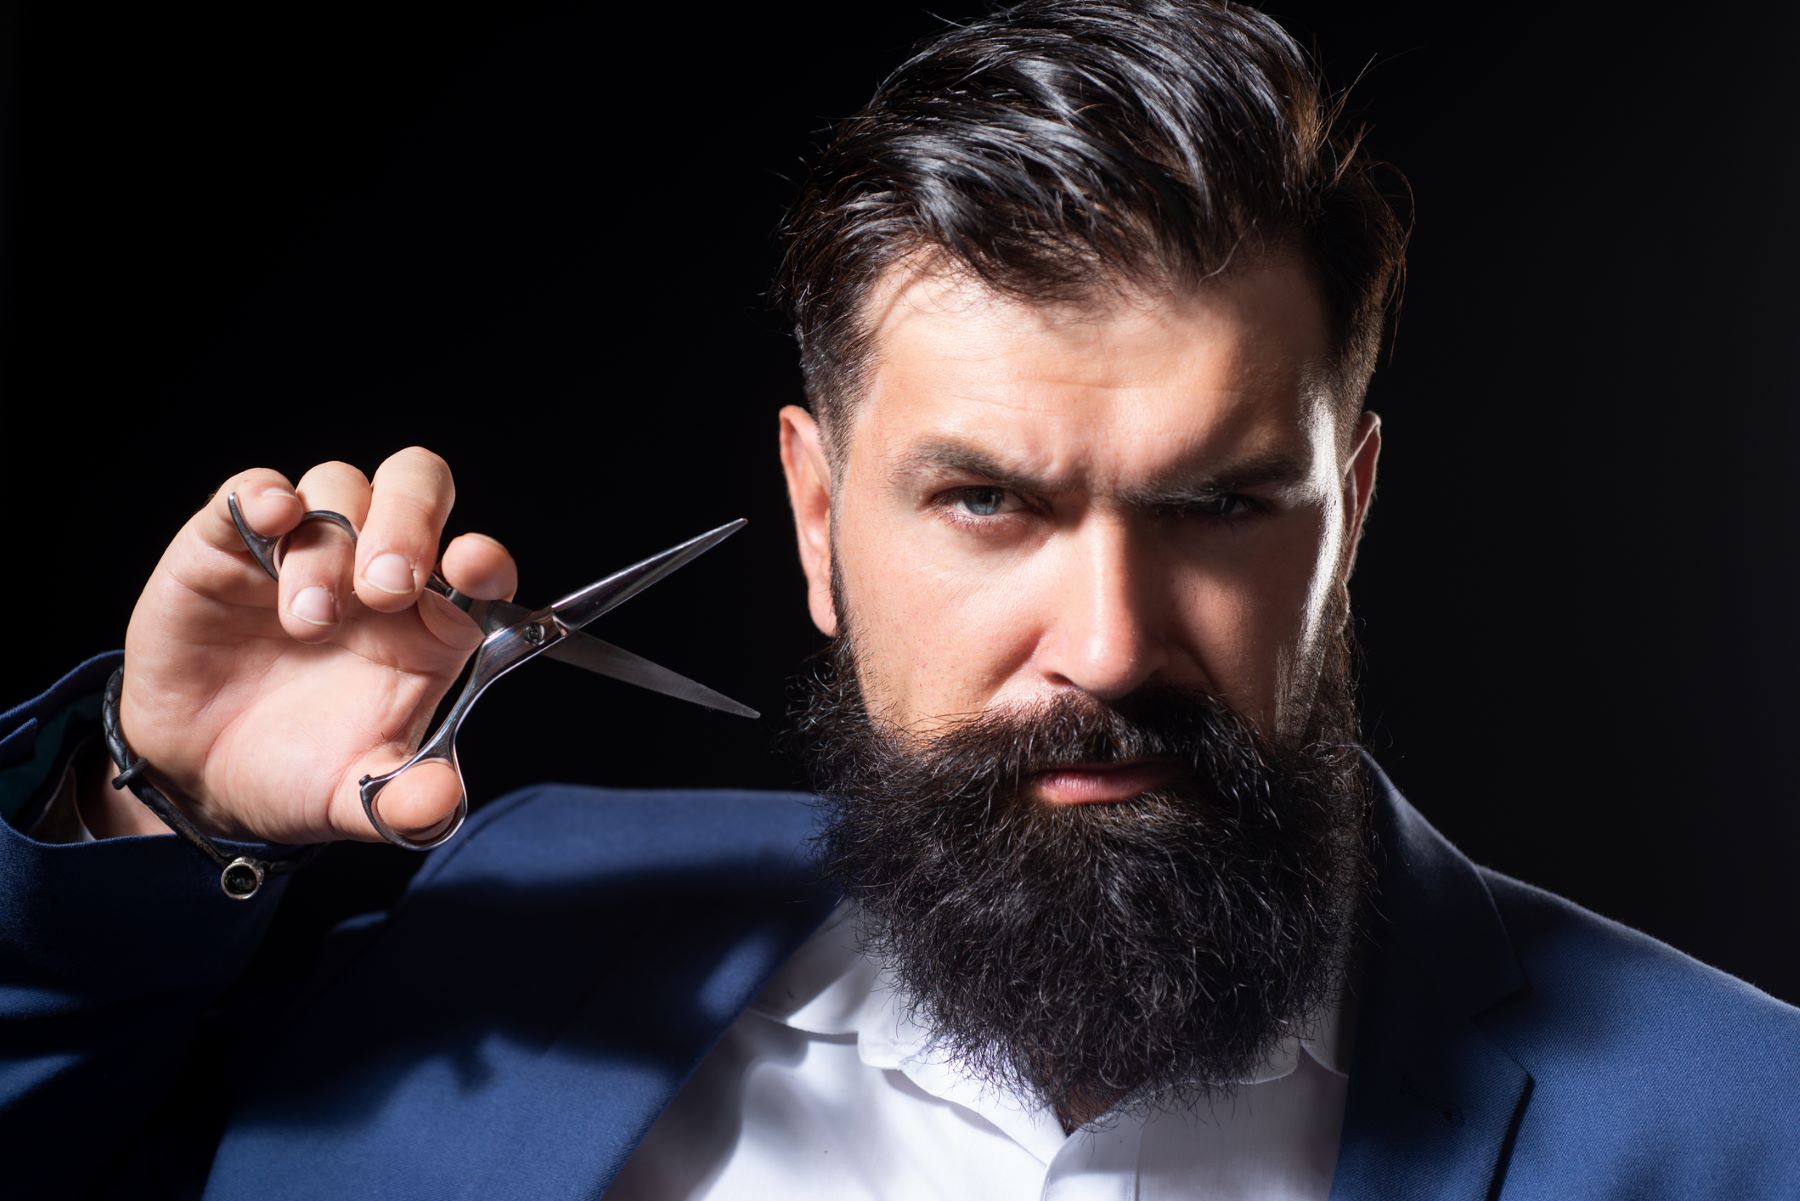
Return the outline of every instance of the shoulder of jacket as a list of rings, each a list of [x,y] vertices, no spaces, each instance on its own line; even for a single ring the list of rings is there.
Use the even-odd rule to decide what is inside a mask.
[[[1800,1009],[1643,931],[1592,910],[1567,897],[1485,866],[1478,868],[1504,918],[1519,955],[1539,987],[1550,986],[1574,996],[1587,986],[1604,983],[1615,990],[1623,985],[1655,986],[1628,1010],[1650,1014],[1676,1007],[1676,1013],[1688,1013],[1682,1003],[1705,1000],[1709,1012],[1729,1014],[1734,1022],[1748,1023],[1770,1034],[1800,1032]]]
[[[1647,933],[1589,909],[1568,898],[1484,866],[1480,869],[1531,984],[1525,996],[1497,1007],[1487,1021],[1538,1075],[1586,1075],[1596,1088],[1684,1096],[1703,1114],[1707,1095],[1726,1105],[1741,1106],[1752,1097],[1757,1114],[1781,1122],[1800,1122],[1800,1009]]]

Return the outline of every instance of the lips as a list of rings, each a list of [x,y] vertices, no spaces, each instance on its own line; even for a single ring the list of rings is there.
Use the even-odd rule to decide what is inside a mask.
[[[1175,778],[1179,769],[1175,761],[1164,759],[1140,759],[1122,762],[1065,765],[1033,773],[1030,779],[1030,788],[1041,800],[1054,804],[1087,804],[1127,800],[1153,788],[1167,784]]]

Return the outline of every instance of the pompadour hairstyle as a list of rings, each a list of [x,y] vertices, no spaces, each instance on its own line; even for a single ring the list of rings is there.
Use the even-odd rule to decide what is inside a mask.
[[[1227,0],[1028,0],[935,35],[889,75],[864,107],[832,128],[779,229],[785,253],[768,298],[793,324],[807,398],[835,462],[843,459],[852,408],[865,387],[873,342],[864,309],[882,271],[918,251],[940,258],[939,267],[972,271],[992,290],[1030,303],[1091,303],[1115,287],[1176,292],[1273,252],[1297,249],[1314,270],[1330,321],[1331,388],[1348,426],[1365,403],[1390,308],[1397,319],[1408,231],[1376,183],[1376,164],[1359,154],[1366,128],[1345,137],[1337,128],[1345,98],[1333,99],[1311,58],[1271,16]]]

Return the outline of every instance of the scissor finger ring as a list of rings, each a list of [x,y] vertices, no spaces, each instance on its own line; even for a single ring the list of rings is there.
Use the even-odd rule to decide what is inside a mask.
[[[308,510],[293,528],[277,536],[262,535],[251,528],[242,513],[237,501],[236,492],[231,492],[227,498],[228,509],[246,546],[271,578],[279,580],[280,561],[284,557],[287,540],[307,522],[317,520],[329,521],[346,531],[354,544],[358,538],[358,530],[343,513],[329,510]],[[426,586],[468,613],[473,600],[454,589],[434,567],[428,575]]]
[[[271,577],[278,579],[280,562],[285,553],[285,542],[307,522],[317,520],[330,521],[346,531],[354,544],[358,533],[353,523],[343,514],[328,510],[308,510],[293,528],[278,536],[262,535],[251,528],[245,519],[238,504],[236,494],[232,492],[226,497],[230,514],[244,542],[252,554]]]

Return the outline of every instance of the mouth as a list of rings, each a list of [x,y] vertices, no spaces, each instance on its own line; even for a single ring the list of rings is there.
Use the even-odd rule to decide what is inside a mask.
[[[1033,773],[1028,779],[1029,790],[1040,800],[1053,804],[1084,804],[1122,801],[1173,781],[1179,770],[1178,764],[1168,759],[1138,759],[1120,762],[1063,765]]]

